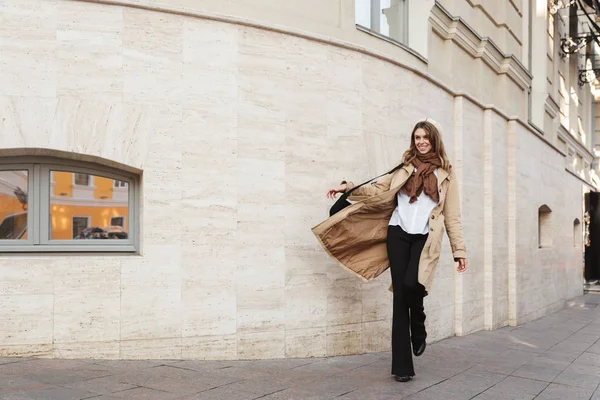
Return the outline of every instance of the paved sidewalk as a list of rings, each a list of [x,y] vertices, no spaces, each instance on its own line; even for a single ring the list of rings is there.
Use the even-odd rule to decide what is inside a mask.
[[[600,295],[589,294],[572,300],[565,310],[522,326],[452,338],[430,345],[423,356],[416,358],[416,378],[408,383],[396,383],[389,374],[391,353],[328,358],[246,361],[123,361],[0,358],[0,400],[71,400],[88,399],[109,400],[124,399],[147,400],[285,400],[300,399],[379,400],[408,398],[412,400],[509,399],[600,400]]]

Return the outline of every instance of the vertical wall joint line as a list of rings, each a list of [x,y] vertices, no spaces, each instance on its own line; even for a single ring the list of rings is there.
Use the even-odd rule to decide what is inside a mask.
[[[464,113],[463,109],[464,105],[464,101],[462,96],[457,96],[454,100],[454,124],[453,128],[454,150],[453,170],[458,181],[460,198],[464,203],[463,190],[463,145]],[[464,321],[464,279],[462,274],[455,273],[454,278],[455,296],[455,334],[459,336],[464,335],[463,319]]]
[[[483,116],[484,154],[484,240],[484,329],[489,330],[493,329],[494,321],[494,300],[493,247],[493,182],[492,129],[492,109],[485,109]]]

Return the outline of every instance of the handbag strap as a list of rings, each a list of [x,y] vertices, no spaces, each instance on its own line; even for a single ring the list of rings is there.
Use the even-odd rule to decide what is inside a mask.
[[[369,180],[359,185],[354,187],[348,191],[343,194],[342,196],[349,197],[350,194],[355,190],[372,181],[381,177],[392,173],[401,168],[406,164],[402,163],[400,164],[389,171],[376,177]]]

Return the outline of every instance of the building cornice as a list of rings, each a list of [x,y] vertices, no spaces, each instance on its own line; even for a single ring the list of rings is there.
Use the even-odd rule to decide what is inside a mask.
[[[550,117],[554,119],[558,114],[560,110],[560,107],[552,97],[548,95],[546,99],[545,106],[545,110],[550,116]]]
[[[465,1],[473,8],[479,11],[484,14],[493,25],[500,29],[502,29],[509,33],[512,38],[520,45],[522,45],[522,41],[509,26],[505,23],[498,22],[495,17],[488,12],[481,4],[477,4],[470,0]],[[522,13],[514,3],[513,0],[509,0],[509,2],[514,9],[521,18],[523,17]]]
[[[516,11],[521,18],[523,15],[522,11],[519,8],[515,3],[514,0],[509,0],[509,2],[513,7]]]
[[[568,168],[565,168],[565,171],[579,180],[584,184],[588,186],[589,188],[594,189],[598,189],[594,183],[594,182],[586,180],[586,179],[580,176],[580,175],[573,171]]]
[[[580,141],[573,137],[567,129],[561,124],[558,129],[557,134],[560,139],[567,143],[568,147],[573,149],[587,161],[591,164],[594,159],[593,153],[583,145]]]
[[[432,10],[430,21],[432,25],[433,31],[443,39],[452,41],[474,58],[482,59],[490,68],[500,75],[505,74],[523,90],[530,87],[532,80],[532,75],[514,55],[504,54],[496,44],[489,38],[481,36],[461,18],[453,16],[437,2],[436,2]]]
[[[510,121],[514,121],[519,124],[524,128],[528,130],[533,135],[541,140],[548,146],[565,158],[567,154],[563,150],[559,148],[554,144],[545,136],[543,131],[530,122],[526,122],[515,116],[508,119]]]
[[[411,54],[422,61],[424,64],[428,64],[428,59],[422,55],[406,45],[394,39],[381,34],[361,25],[355,24],[356,28],[360,31],[392,44],[401,48],[405,51]]]

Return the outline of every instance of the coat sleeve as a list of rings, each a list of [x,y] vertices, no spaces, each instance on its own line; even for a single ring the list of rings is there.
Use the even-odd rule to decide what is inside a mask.
[[[443,212],[446,230],[449,238],[452,249],[454,259],[466,258],[466,250],[462,232],[462,228],[459,193],[456,176],[452,172],[449,178],[449,185],[445,200]]]
[[[393,174],[388,174],[383,176],[375,181],[368,183],[357,189],[352,192],[351,196],[373,196],[384,192],[390,189]],[[348,182],[344,181],[341,183],[347,183],[346,192],[350,190],[356,186],[353,182]]]

